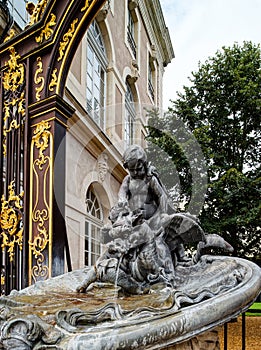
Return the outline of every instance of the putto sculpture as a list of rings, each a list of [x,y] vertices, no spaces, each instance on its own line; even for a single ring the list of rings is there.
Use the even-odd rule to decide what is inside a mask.
[[[127,350],[164,349],[170,345],[177,345],[175,349],[199,349],[197,336],[237,316],[251,305],[261,291],[261,271],[258,266],[246,260],[227,256],[206,255],[207,250],[214,248],[232,253],[233,249],[220,235],[208,235],[202,229],[196,217],[187,213],[180,213],[175,210],[167,192],[154,167],[148,163],[145,151],[136,144],[126,150],[123,157],[123,164],[129,173],[124,179],[118,194],[118,201],[110,211],[110,224],[103,227],[102,232],[106,248],[93,267],[76,270],[44,281],[40,281],[20,291],[12,291],[10,295],[0,297],[0,348],[34,350],[50,349],[73,350],[87,349],[92,350]],[[191,258],[186,255],[184,247],[187,243],[197,243],[197,248]]]
[[[123,166],[130,172],[124,179],[118,194],[118,202],[110,211],[111,224],[103,227],[102,234],[109,239],[106,251],[101,256],[96,263],[88,272],[85,280],[77,288],[77,292],[85,292],[89,285],[95,281],[108,282],[118,285],[125,291],[132,294],[140,294],[149,292],[150,286],[159,283],[175,288],[175,268],[179,262],[184,265],[193,264],[199,260],[204,247],[221,248],[225,251],[232,252],[232,246],[217,235],[206,235],[200,226],[197,218],[187,213],[178,213],[172,204],[170,198],[153,165],[149,164],[144,149],[137,145],[132,145],[123,154]],[[194,259],[190,260],[186,257],[183,244],[199,242],[198,249]]]

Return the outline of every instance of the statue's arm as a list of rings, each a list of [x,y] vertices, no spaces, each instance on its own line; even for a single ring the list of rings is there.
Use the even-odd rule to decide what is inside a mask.
[[[118,194],[118,201],[124,203],[128,201],[129,193],[129,187],[130,177],[128,174],[123,180],[123,181],[120,187]]]
[[[162,187],[159,182],[155,176],[153,176],[151,180],[151,181],[150,185],[158,203],[158,208],[157,212],[163,213],[167,213],[168,207],[168,199]]]

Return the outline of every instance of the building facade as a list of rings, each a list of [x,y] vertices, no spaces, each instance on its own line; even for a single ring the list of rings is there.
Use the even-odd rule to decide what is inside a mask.
[[[66,147],[67,151],[66,164],[66,222],[73,269],[93,264],[100,254],[102,246],[100,230],[103,225],[107,223],[109,210],[117,200],[117,195],[120,184],[126,174],[121,165],[121,157],[124,150],[130,144],[137,143],[145,147],[146,125],[146,108],[162,107],[162,92],[164,68],[174,58],[173,50],[160,5],[160,1],[129,1],[115,0],[107,3],[97,15],[80,44],[74,58],[67,81],[66,100],[76,109],[67,134]]]
[[[69,268],[75,269],[93,264],[102,251],[101,227],[108,222],[109,209],[116,203],[118,190],[126,172],[122,165],[122,154],[127,146],[134,143],[146,146],[146,108],[162,107],[162,92],[164,67],[169,64],[174,56],[173,49],[159,1],[141,0],[111,0],[106,2],[92,22],[83,38],[79,43],[67,78],[64,99],[75,111],[68,123],[65,141],[66,146],[65,197],[65,218],[70,259]],[[28,13],[24,11],[27,1],[8,1],[7,5],[14,20],[16,32],[26,27]],[[55,162],[59,162],[62,156],[58,149]],[[54,193],[62,189],[56,187]]]

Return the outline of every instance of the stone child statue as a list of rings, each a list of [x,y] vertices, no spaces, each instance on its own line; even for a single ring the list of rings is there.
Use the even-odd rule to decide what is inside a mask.
[[[148,163],[145,151],[139,145],[132,145],[125,152],[123,156],[123,164],[129,173],[124,179],[118,194],[118,203],[111,209],[110,214],[111,225],[106,226],[102,229],[103,233],[109,235],[111,240],[107,245],[107,249],[88,272],[85,280],[76,290],[83,293],[92,282],[99,281],[116,284],[128,293],[139,294],[148,292],[151,285],[159,282],[171,287],[175,287],[175,266],[180,261],[188,262],[184,254],[183,243],[201,242],[201,250],[206,241],[205,235],[196,218],[188,214],[176,213],[172,206],[167,192],[160,180],[154,168]]]

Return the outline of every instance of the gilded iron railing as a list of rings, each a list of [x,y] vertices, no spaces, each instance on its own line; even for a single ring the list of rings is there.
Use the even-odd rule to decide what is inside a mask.
[[[23,264],[24,228],[24,161],[25,137],[27,128],[25,117],[26,113],[25,88],[26,83],[25,78],[25,69],[24,64],[19,62],[20,57],[12,46],[10,50],[9,60],[5,62],[5,67],[1,74],[1,118],[0,149],[1,155],[0,168],[1,184],[0,241],[2,254],[1,267],[1,294],[7,293],[12,289],[20,289],[22,285],[22,281],[23,277],[20,270]]]

